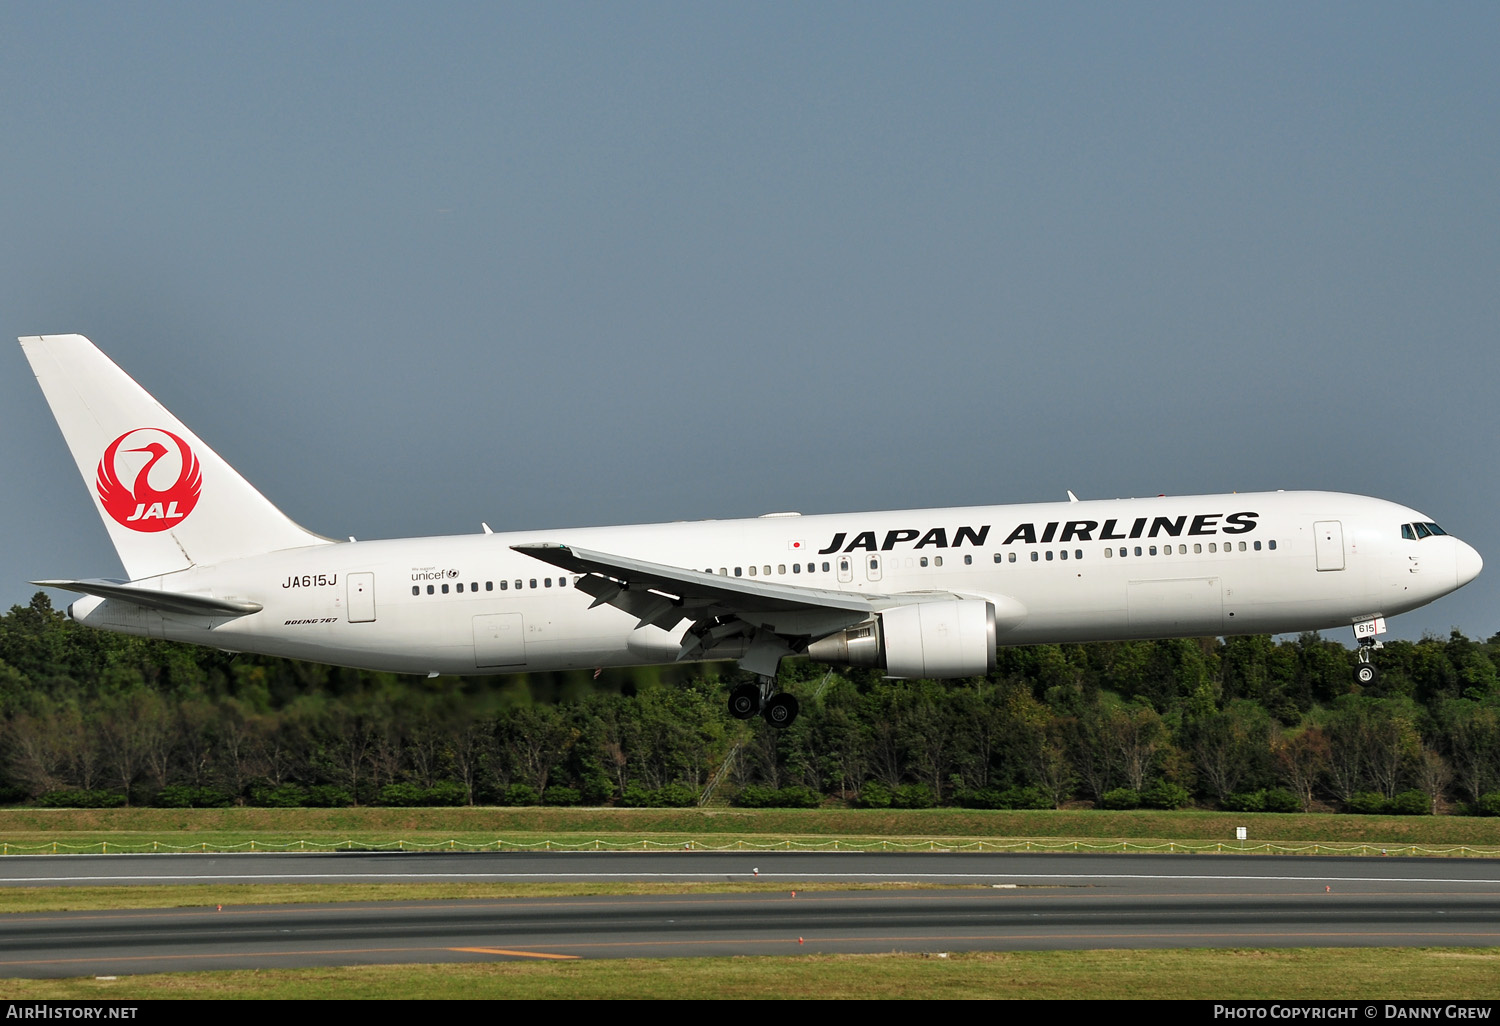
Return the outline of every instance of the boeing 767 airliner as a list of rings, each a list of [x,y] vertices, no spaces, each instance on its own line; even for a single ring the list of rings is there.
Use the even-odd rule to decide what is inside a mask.
[[[91,578],[32,582],[84,594],[67,609],[77,623],[131,634],[371,669],[424,674],[489,674],[734,658],[758,678],[731,691],[730,712],[785,727],[797,716],[797,701],[774,685],[780,660],[798,654],[829,663],[878,668],[895,677],[960,678],[993,669],[998,645],[1272,633],[1352,626],[1360,647],[1359,676],[1369,683],[1377,671],[1369,658],[1388,617],[1424,605],[1474,580],[1483,565],[1478,552],[1414,509],[1380,499],[1334,492],[1296,491],[1067,502],[825,515],[774,513],[750,519],[440,537],[342,542],[319,536],[294,523],[82,335],[21,337],[20,341],[125,568],[126,580]]]

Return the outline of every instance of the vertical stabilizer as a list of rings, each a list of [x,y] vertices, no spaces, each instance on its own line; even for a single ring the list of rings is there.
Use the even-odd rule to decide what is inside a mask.
[[[328,542],[291,521],[170,412],[81,335],[26,336],[19,339],[130,579],[137,579],[265,552]]]

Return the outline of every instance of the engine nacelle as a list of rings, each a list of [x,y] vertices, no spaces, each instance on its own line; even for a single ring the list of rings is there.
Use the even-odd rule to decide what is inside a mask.
[[[979,599],[933,601],[893,607],[877,614],[875,619],[811,643],[806,652],[810,658],[824,662],[885,669],[892,678],[953,678],[984,675],[996,669],[996,621],[994,605]]]

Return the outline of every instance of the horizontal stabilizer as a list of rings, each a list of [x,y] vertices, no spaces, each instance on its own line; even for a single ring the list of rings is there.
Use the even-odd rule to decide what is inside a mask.
[[[35,585],[57,588],[87,594],[106,599],[128,602],[150,609],[179,614],[202,616],[239,616],[257,612],[264,607],[258,603],[218,599],[202,595],[170,592],[133,586],[129,583],[104,579],[74,580],[45,580],[29,582]]]

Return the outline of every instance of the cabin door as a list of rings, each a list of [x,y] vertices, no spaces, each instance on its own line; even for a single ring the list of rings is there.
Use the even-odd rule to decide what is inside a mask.
[[[376,617],[373,581],[373,572],[347,574],[347,602],[349,622],[374,622]]]
[[[1315,539],[1317,571],[1338,571],[1345,569],[1345,559],[1341,521],[1321,521],[1315,523]]]

